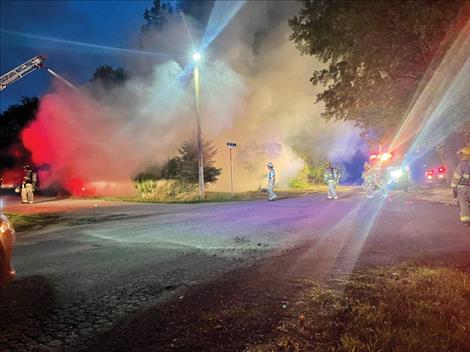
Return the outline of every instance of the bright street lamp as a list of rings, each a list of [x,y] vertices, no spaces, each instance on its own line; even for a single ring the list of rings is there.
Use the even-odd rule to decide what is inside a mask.
[[[201,58],[201,54],[199,52],[195,52],[192,57],[194,58],[192,59],[196,62],[198,62]]]

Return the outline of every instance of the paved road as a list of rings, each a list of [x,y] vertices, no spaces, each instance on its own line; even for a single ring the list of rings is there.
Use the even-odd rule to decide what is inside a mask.
[[[413,195],[397,194],[391,199],[366,200],[359,194],[353,192],[336,201],[329,201],[322,195],[283,199],[275,202],[259,201],[183,205],[141,204],[64,200],[40,203],[30,206],[6,205],[6,211],[49,212],[64,212],[56,224],[35,232],[18,233],[14,264],[19,275],[9,288],[0,293],[0,310],[2,314],[0,325],[0,350],[20,351],[25,350],[45,351],[74,349],[89,339],[146,308],[165,303],[168,298],[181,297],[195,284],[216,280],[238,267],[248,266],[260,258],[281,254],[290,248],[307,245],[296,260],[283,269],[293,276],[327,279],[362,266],[388,265],[406,261],[451,262],[466,258],[470,252],[470,229],[457,223],[456,208],[447,205],[414,201]]]

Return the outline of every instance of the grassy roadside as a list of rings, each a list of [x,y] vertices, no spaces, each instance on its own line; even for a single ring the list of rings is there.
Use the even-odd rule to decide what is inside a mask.
[[[18,232],[33,230],[38,230],[47,226],[55,223],[59,220],[60,216],[57,214],[46,213],[42,214],[26,214],[6,213],[5,215],[9,218],[14,228]]]
[[[266,192],[258,191],[252,191],[235,193],[232,195],[228,192],[217,192],[209,191],[205,193],[205,199],[201,200],[197,194],[192,194],[184,195],[178,198],[156,199],[143,198],[139,196],[131,197],[92,197],[88,199],[97,199],[111,201],[129,202],[148,203],[179,203],[183,204],[202,203],[220,202],[243,201],[258,200],[267,198]],[[295,197],[307,194],[327,193],[327,185],[312,185],[307,188],[297,189],[280,189],[275,191],[279,198]],[[346,192],[351,190],[355,187],[349,186],[338,186],[338,192]]]
[[[290,304],[278,329],[278,338],[267,343],[261,343],[248,347],[245,352],[290,351],[333,352],[343,351],[356,352],[387,351],[414,352],[470,351],[470,274],[453,269],[406,266],[394,268],[371,270],[354,274],[347,279],[335,282],[332,288],[322,286],[310,281],[297,282],[302,289],[300,295]]]

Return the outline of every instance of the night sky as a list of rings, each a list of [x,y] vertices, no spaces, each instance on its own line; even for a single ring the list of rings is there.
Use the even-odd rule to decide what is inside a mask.
[[[34,38],[29,38],[15,35],[8,31],[82,42],[93,44],[125,48],[136,48],[141,26],[144,22],[143,15],[144,9],[152,7],[152,0],[138,1],[46,1],[19,1],[1,0],[0,11],[1,16],[0,71],[3,74],[37,55],[43,55],[47,57],[45,64],[74,83],[81,84],[90,79],[96,68],[101,65],[122,66],[124,57],[111,51],[102,50],[98,51],[88,48]],[[40,96],[47,92],[52,82],[52,77],[44,70],[39,70],[14,83],[0,93],[0,108],[3,112],[9,105],[18,103],[22,96]]]

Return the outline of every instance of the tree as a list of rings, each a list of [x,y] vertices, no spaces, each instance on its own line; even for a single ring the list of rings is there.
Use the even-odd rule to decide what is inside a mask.
[[[154,0],[153,5],[150,9],[146,9],[143,16],[146,22],[141,28],[141,32],[144,33],[152,29],[160,30],[164,27],[168,20],[168,18],[180,12],[190,16],[202,23],[206,22],[211,9],[214,3],[214,0],[200,0],[196,1],[186,0]]]
[[[176,159],[178,164],[178,173],[177,178],[190,183],[198,183],[198,155],[197,144],[193,141],[186,141],[179,150],[179,155]],[[204,172],[204,183],[213,183],[217,181],[217,177],[221,174],[221,169],[214,167],[214,158],[217,153],[216,149],[212,144],[212,142],[205,140],[203,144]]]
[[[172,15],[179,9],[178,5],[179,1],[161,0],[154,0],[153,5],[150,9],[146,9],[143,16],[146,22],[141,28],[141,32],[144,33],[152,29],[161,30],[167,21],[167,17]]]
[[[111,66],[107,65],[102,65],[97,68],[92,77],[90,81],[93,82],[100,82],[105,88],[110,88],[121,85],[128,79],[128,76],[124,69],[119,67],[115,68]]]
[[[305,0],[298,15],[288,21],[293,32],[290,37],[302,54],[317,56],[326,67],[315,71],[310,79],[313,85],[322,85],[326,89],[317,95],[316,101],[323,103],[325,107],[322,117],[328,120],[351,120],[365,130],[373,128],[379,138],[387,135],[387,131],[394,131],[398,126],[417,89],[427,70],[432,68],[432,61],[442,55],[453,38],[451,34],[459,29],[459,20],[463,21],[468,18],[468,6],[461,0],[444,0],[428,1],[422,0],[394,1]]]
[[[194,184],[198,183],[198,161],[197,144],[192,141],[185,141],[178,151],[179,155],[168,160],[162,165],[153,165],[140,172],[134,177],[134,181],[156,180],[163,179],[173,179],[180,180],[187,183]],[[221,169],[214,167],[214,158],[217,152],[211,141],[204,141],[203,145],[204,165],[204,183],[213,183],[217,181],[217,177],[221,174]]]
[[[34,97],[22,97],[19,104],[12,105],[2,113],[0,113],[0,171],[4,168],[14,168],[12,167],[23,165],[30,162],[31,155],[29,151],[25,149],[20,138],[21,132],[35,117],[39,104],[38,98]]]

